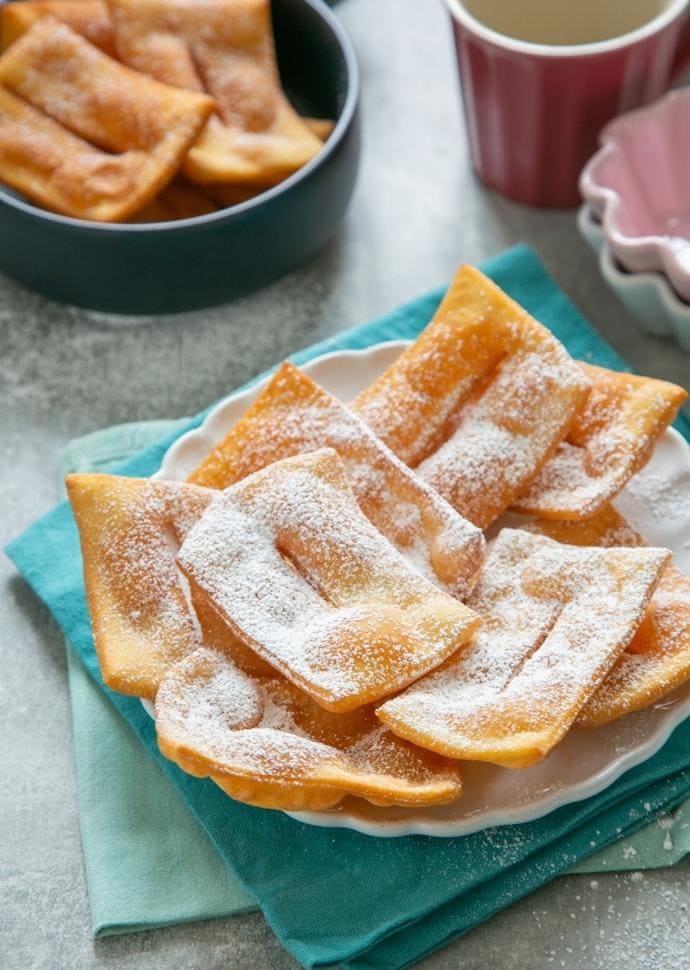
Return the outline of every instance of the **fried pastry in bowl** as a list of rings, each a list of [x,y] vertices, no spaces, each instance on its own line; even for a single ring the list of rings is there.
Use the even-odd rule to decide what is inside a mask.
[[[300,264],[333,235],[345,212],[354,187],[359,157],[359,76],[355,55],[345,31],[322,0],[272,0],[271,9],[280,81],[292,107],[285,110],[311,147],[308,161],[276,185],[274,176],[260,185],[221,185],[188,187],[187,182],[174,180],[158,199],[152,199],[144,218],[164,221],[140,221],[100,224],[83,217],[51,212],[20,194],[21,186],[0,185],[0,270],[52,299],[109,312],[133,314],[182,311],[220,303],[263,286]],[[65,2],[33,9],[32,21],[11,24],[19,45],[40,23],[44,13],[69,18],[69,30],[82,28],[97,55],[107,58],[114,39],[105,32],[102,9],[85,0],[96,15],[88,27]],[[332,132],[320,119],[334,119]],[[207,97],[197,90],[192,97]],[[139,72],[145,82],[153,79]]]
[[[170,181],[215,107],[210,96],[165,85],[127,68],[92,45],[70,27],[51,17],[44,17],[11,46],[0,59],[0,179],[46,209],[72,217],[107,222],[122,221],[150,202]]]

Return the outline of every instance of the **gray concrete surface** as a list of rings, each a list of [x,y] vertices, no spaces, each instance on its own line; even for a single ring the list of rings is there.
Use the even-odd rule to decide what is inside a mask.
[[[232,305],[182,316],[124,321],[52,304],[0,278],[0,463],[2,506],[0,541],[4,542],[54,503],[57,496],[58,452],[71,437],[115,422],[192,413],[292,351],[385,310],[448,278],[459,261],[478,261],[521,239],[534,246],[558,281],[614,345],[639,369],[682,382],[690,379],[690,357],[671,343],[642,336],[600,279],[593,258],[576,232],[573,213],[530,211],[482,190],[470,172],[460,114],[448,24],[438,0],[347,0],[337,8],[359,48],[364,84],[365,156],[355,200],[340,235],[309,265],[264,291]],[[93,942],[90,933],[75,800],[64,647],[50,618],[0,556],[0,626],[2,645],[0,692],[0,968],[291,968],[295,966],[258,914]],[[430,970],[586,968],[674,970],[690,966],[690,929],[687,915],[690,863],[639,875],[561,878],[424,962]]]

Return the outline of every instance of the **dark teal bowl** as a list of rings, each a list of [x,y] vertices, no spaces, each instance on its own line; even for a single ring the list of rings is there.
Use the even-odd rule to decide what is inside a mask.
[[[100,224],[49,213],[0,187],[0,270],[53,300],[108,312],[132,314],[170,313],[218,304],[264,286],[302,263],[333,235],[344,214],[354,187],[358,165],[360,140],[358,116],[359,74],[353,47],[343,27],[322,0],[273,0],[273,21],[280,72],[286,92],[297,109],[304,115],[336,119],[336,127],[318,156],[291,177],[254,200],[204,216],[157,224]]]

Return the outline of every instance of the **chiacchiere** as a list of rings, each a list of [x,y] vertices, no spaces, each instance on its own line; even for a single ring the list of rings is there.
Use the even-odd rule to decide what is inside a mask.
[[[235,426],[225,429],[185,483],[75,474],[66,481],[81,537],[88,602],[103,678],[114,689],[153,700],[160,749],[189,773],[210,777],[233,797],[262,807],[292,810],[330,808],[349,794],[383,805],[425,806],[453,801],[462,795],[462,760],[479,760],[517,769],[539,762],[572,729],[602,724],[656,701],[690,678],[690,581],[671,563],[669,551],[649,547],[608,502],[644,462],[686,394],[672,385],[588,367],[573,360],[555,338],[478,271],[463,266],[426,332],[350,405],[340,403],[291,364],[281,367]],[[552,486],[567,461],[586,470],[556,497]]]

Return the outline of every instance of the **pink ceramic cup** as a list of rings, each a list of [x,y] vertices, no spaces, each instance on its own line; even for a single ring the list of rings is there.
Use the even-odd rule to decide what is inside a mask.
[[[466,120],[473,165],[482,181],[510,198],[535,206],[572,207],[579,203],[578,178],[581,169],[596,148],[598,134],[605,123],[619,113],[655,100],[668,89],[675,75],[686,62],[690,45],[689,0],[447,0],[453,23]]]

